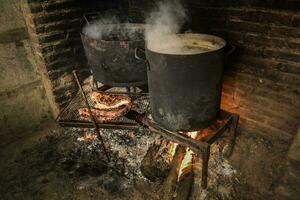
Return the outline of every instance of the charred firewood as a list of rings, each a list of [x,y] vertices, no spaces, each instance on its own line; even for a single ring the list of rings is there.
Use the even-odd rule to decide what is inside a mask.
[[[160,141],[161,142],[152,144],[148,150],[141,164],[141,171],[144,176],[150,180],[156,182],[158,181],[161,182],[167,177],[168,173],[170,170],[170,163],[169,159],[170,155],[168,149],[168,142],[164,140],[160,140]]]
[[[164,181],[163,186],[161,193],[161,198],[159,199],[166,200],[170,200],[174,198],[174,194],[176,190],[178,177],[178,174],[180,166],[185,154],[186,150],[186,148],[180,145],[177,148],[176,152],[172,161],[171,168],[171,169],[168,176],[166,180]]]
[[[193,183],[193,171],[189,171],[191,172],[185,174],[181,177],[177,187],[174,200],[188,200],[190,195],[191,190]]]

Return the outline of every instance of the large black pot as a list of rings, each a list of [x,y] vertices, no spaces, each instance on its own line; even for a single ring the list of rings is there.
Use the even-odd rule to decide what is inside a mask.
[[[175,47],[168,50],[157,48],[157,49],[147,46],[146,53],[146,57],[148,61],[148,84],[150,95],[151,113],[155,122],[167,129],[175,131],[187,131],[198,130],[206,127],[212,123],[216,118],[220,110],[220,105],[222,81],[222,77],[225,55],[225,41],[219,37],[202,34],[181,34],[177,36],[183,39],[183,43],[189,47],[194,47],[198,44],[204,42],[204,46],[208,44],[209,48],[200,50],[178,52]],[[190,38],[186,41],[184,40]]]
[[[106,85],[123,87],[134,86],[141,86],[147,84],[147,73],[146,66],[144,62],[136,59],[134,56],[134,50],[139,47],[144,47],[145,44],[143,35],[144,29],[144,24],[133,24],[127,23],[123,24],[113,25],[115,30],[109,32],[105,32],[101,39],[93,38],[87,34],[81,32],[81,37],[88,63],[92,70],[94,79]],[[112,26],[111,23],[105,26]]]

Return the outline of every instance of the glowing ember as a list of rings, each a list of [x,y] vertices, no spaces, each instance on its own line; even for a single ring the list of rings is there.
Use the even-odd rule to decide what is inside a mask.
[[[97,136],[93,134],[85,133],[83,137],[81,137],[77,138],[77,141],[85,141],[83,142],[92,141],[96,141],[97,140]]]

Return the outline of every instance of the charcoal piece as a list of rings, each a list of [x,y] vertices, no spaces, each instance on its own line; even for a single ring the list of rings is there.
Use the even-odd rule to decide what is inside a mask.
[[[156,182],[162,182],[168,175],[170,168],[170,164],[164,154],[167,152],[161,151],[161,148],[165,148],[165,142],[161,143],[163,144],[154,144],[150,146],[141,164],[141,171],[143,175],[151,181]]]
[[[87,163],[82,163],[76,170],[77,175],[81,176],[86,175],[94,176],[98,176],[102,174],[107,170],[107,166],[102,163],[98,162],[100,163],[91,163],[93,164]]]

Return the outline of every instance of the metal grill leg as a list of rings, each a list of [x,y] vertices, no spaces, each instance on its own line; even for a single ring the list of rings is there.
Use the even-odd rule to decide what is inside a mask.
[[[229,133],[229,139],[228,137],[229,141],[228,140],[229,144],[229,148],[225,156],[228,157],[230,157],[233,151],[233,148],[235,143],[236,131],[239,119],[239,115],[235,114],[233,114],[233,118],[232,122],[230,126]]]
[[[93,75],[92,77],[93,81],[92,79],[93,85],[93,86],[97,91],[99,87],[99,86],[97,81],[94,77]]]
[[[208,145],[206,149],[202,152],[202,171],[201,186],[204,190],[205,189],[207,188],[207,184],[208,170],[208,164],[210,153],[210,145]]]
[[[126,92],[130,95],[131,92],[130,87],[126,87]]]

